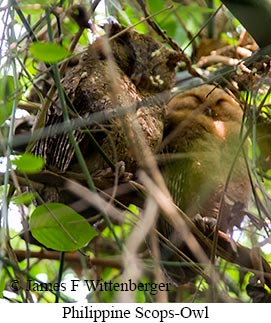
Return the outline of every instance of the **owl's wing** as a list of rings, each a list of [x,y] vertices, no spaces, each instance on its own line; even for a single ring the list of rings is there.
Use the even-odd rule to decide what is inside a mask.
[[[108,78],[106,74],[108,67],[104,61],[97,59],[96,63],[88,64],[80,64],[72,69],[63,79],[62,84],[66,97],[67,108],[70,113],[70,119],[88,117],[93,113],[112,108],[111,98],[106,94],[110,93]],[[69,133],[66,131],[59,135],[55,135],[51,129],[64,121],[59,101],[56,97],[55,103],[50,108],[46,116],[45,126],[49,132],[46,138],[38,140],[32,150],[33,153],[44,158],[47,168],[60,172],[65,172],[69,167],[75,153],[74,148],[70,140]],[[73,130],[73,135],[76,143],[79,144],[84,139],[86,135],[83,129]]]

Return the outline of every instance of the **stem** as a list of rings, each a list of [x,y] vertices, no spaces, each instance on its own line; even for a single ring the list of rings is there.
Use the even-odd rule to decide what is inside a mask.
[[[3,233],[4,237],[1,240],[1,244],[5,242],[8,235],[8,195],[9,185],[10,157],[12,153],[12,147],[14,134],[13,133],[14,126],[15,120],[15,115],[17,107],[18,101],[18,97],[14,95],[12,110],[9,127],[5,153],[6,157],[6,170],[4,176],[3,198],[2,205],[2,211],[0,215],[0,226],[3,219],[3,226],[4,230]],[[11,55],[12,55],[10,64],[12,71],[14,83],[14,93],[19,93],[19,87],[17,75],[17,70],[16,66],[15,57],[16,52],[11,50]],[[10,44],[16,41],[15,33],[13,27],[12,27],[10,31],[11,34],[9,40],[10,40]],[[4,248],[0,250],[1,253],[4,252]],[[0,270],[1,272],[1,265]]]

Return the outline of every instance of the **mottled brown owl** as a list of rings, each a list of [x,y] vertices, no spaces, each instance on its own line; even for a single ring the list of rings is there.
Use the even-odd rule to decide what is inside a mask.
[[[210,85],[204,85],[175,96],[167,105],[166,112],[166,126],[164,139],[165,153],[172,157],[162,168],[163,174],[174,201],[191,219],[200,216],[204,218],[216,218],[218,226],[221,231],[232,233],[234,225],[239,227],[244,217],[244,210],[247,206],[251,193],[251,186],[245,161],[240,147],[241,143],[241,130],[243,113],[238,103],[222,90]],[[164,219],[160,219],[158,225],[160,231],[181,249],[187,250],[186,244],[181,237],[176,236],[174,228],[166,223]],[[185,281],[191,275],[179,271],[173,270],[176,281]],[[162,257],[168,261],[173,256],[162,248]],[[244,145],[244,152],[248,147]]]
[[[144,153],[137,143],[138,138],[142,139],[153,152],[161,143],[163,135],[165,112],[165,103],[169,97],[169,93],[175,81],[175,68],[181,57],[180,53],[169,49],[149,36],[140,34],[132,29],[126,29],[118,24],[114,23],[104,26],[108,34],[99,38],[83,52],[77,65],[68,71],[62,81],[62,85],[68,99],[67,103],[70,119],[79,118],[89,118],[95,120],[95,112],[114,112],[114,116],[100,123],[74,131],[73,135],[81,150],[91,175],[95,175],[100,170],[122,161],[126,164],[126,171],[135,172],[138,163]],[[67,132],[60,135],[51,135],[49,130],[48,137],[37,141],[32,150],[33,154],[44,157],[46,169],[64,174],[68,171],[77,173],[81,172],[73,146]],[[54,187],[53,183],[49,183],[44,192],[39,192],[45,201],[56,201],[68,204],[70,197],[61,193],[62,187]],[[45,127],[55,126],[63,121],[62,109],[57,96],[46,116]],[[110,161],[110,165],[95,146],[92,137],[94,137]]]

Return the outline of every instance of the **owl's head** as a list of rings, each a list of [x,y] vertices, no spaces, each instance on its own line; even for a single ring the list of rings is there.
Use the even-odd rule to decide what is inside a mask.
[[[175,69],[182,56],[179,52],[168,48],[154,39],[154,38],[148,35],[138,33],[136,30],[123,27],[117,23],[106,25],[106,28],[110,42],[112,53],[118,65],[125,74],[129,77],[139,90],[143,90],[151,94],[163,91],[172,88],[175,82]]]
[[[224,91],[212,85],[204,85],[199,87],[189,90],[174,97],[168,102],[166,113],[167,124],[165,133],[168,138],[169,144],[180,145],[184,149],[191,147],[194,141],[200,139],[206,140],[210,138],[223,141],[233,136],[237,138],[239,133],[243,114],[239,104],[229,95]]]

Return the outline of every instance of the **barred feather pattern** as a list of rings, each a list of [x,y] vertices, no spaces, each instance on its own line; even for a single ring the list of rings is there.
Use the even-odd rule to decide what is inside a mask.
[[[138,134],[133,133],[128,136],[125,126],[135,122],[138,124],[146,145],[154,152],[162,142],[165,114],[165,103],[175,80],[175,66],[182,56],[177,52],[169,49],[149,36],[138,34],[135,30],[130,29],[109,42],[107,37],[100,37],[82,53],[78,64],[68,71],[62,81],[63,88],[72,105],[67,102],[70,119],[80,117],[90,116],[101,111],[116,111],[115,117],[102,124],[83,129],[76,130],[72,133],[81,150],[91,174],[108,167],[107,163],[101,157],[94,148],[85,130],[101,133],[103,128],[103,134],[97,136],[97,140],[104,152],[113,163],[121,160],[125,162],[127,171],[136,172],[138,158],[140,159],[142,152],[136,152],[135,142]],[[49,131],[48,137],[38,140],[34,146],[32,152],[37,155],[44,157],[46,164],[46,168],[58,173],[64,173],[68,171],[80,171],[69,136],[66,132],[60,135],[51,136]],[[47,114],[45,127],[55,126],[63,121],[62,110],[57,96]],[[116,34],[125,28],[117,24],[112,24],[109,28],[108,37]],[[127,108],[127,115],[118,116],[118,108]],[[166,92],[162,101],[156,100],[156,95]],[[110,50],[106,47],[110,44]]]

